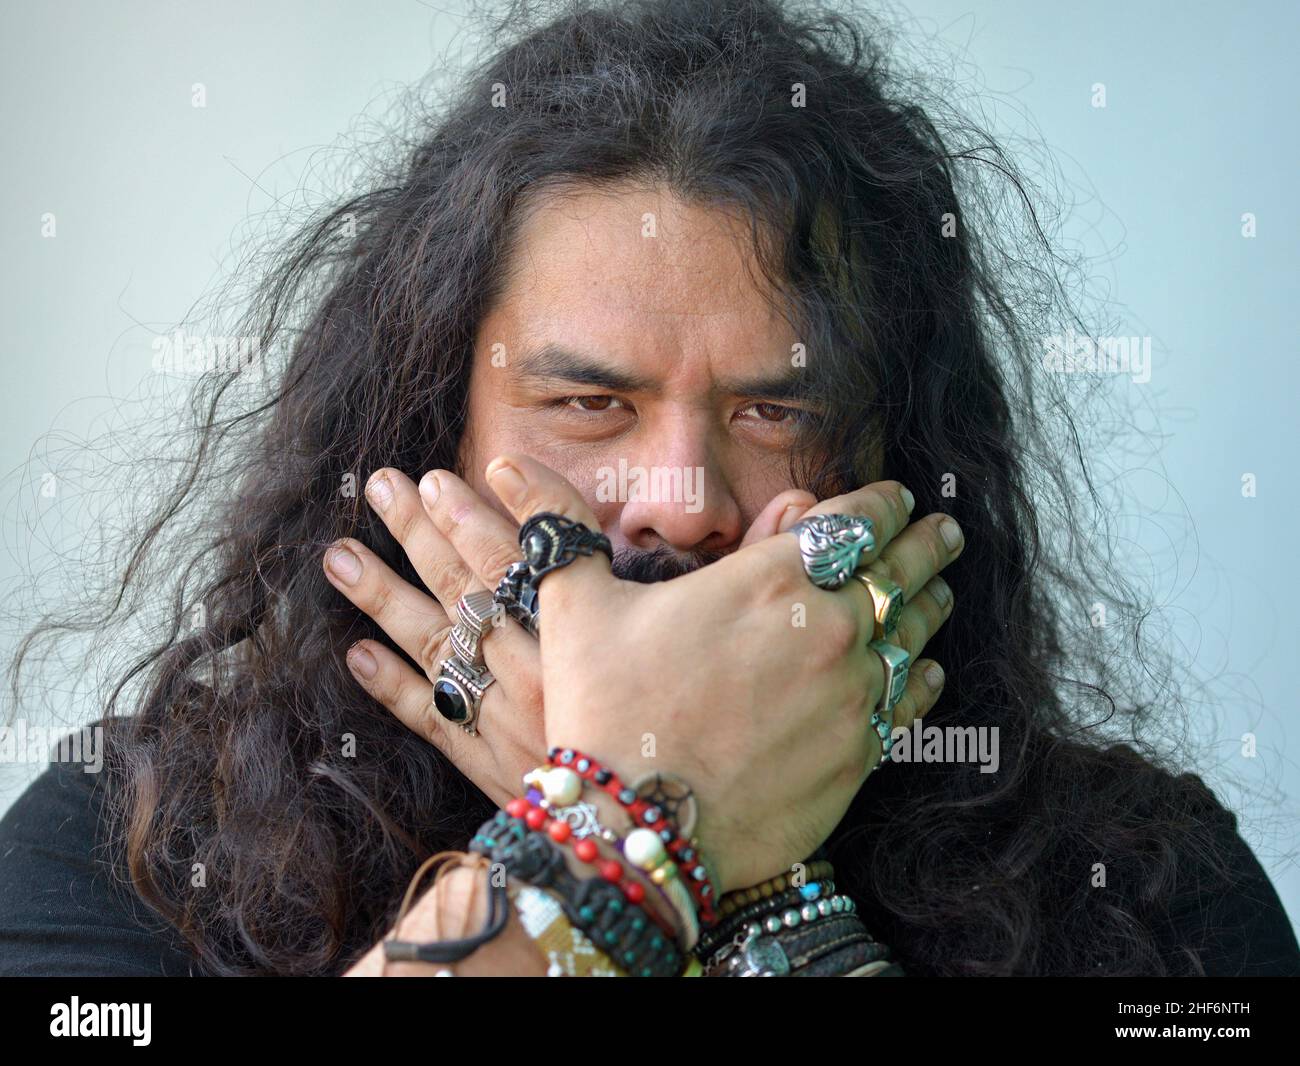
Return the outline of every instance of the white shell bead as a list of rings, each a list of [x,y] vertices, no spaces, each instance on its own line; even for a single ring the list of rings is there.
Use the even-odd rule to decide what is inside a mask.
[[[642,869],[651,869],[661,864],[666,857],[667,853],[664,844],[656,832],[642,827],[629,832],[624,841],[623,852],[628,861]]]
[[[574,771],[564,768],[555,768],[547,773],[542,782],[542,789],[548,801],[558,806],[568,806],[574,803],[580,798],[582,789],[582,780]]]

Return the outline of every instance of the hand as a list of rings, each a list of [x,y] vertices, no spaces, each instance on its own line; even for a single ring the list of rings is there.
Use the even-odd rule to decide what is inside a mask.
[[[629,781],[649,772],[675,773],[693,787],[701,810],[696,835],[717,876],[719,893],[761,881],[809,855],[829,834],[880,757],[880,743],[868,720],[882,692],[883,664],[866,646],[874,629],[870,596],[857,580],[832,593],[814,586],[804,573],[794,537],[775,536],[753,542],[720,561],[671,581],[645,585],[615,580],[604,554],[583,557],[543,578],[539,593],[546,620],[540,637],[546,745],[576,747],[604,762]],[[817,505],[810,512],[867,515],[875,526],[877,548],[864,556],[904,589],[906,603],[896,640],[915,658],[952,609],[951,592],[936,573],[962,550],[945,543],[939,523],[953,521],[938,513],[909,526],[909,498],[896,482],[883,482]],[[488,482],[518,522],[548,510],[598,528],[581,495],[559,475],[527,456],[509,454],[488,465]],[[907,724],[936,700],[924,659],[911,671],[895,724]]]
[[[469,590],[494,588],[510,563],[520,558],[516,527],[490,508],[464,482],[445,470],[426,475],[419,490],[409,478],[394,469],[382,469],[370,477],[365,495],[408,556],[427,590],[411,586],[359,541],[345,538],[324,554],[326,577],[355,605],[376,621],[389,637],[420,666],[420,673],[379,641],[361,640],[348,652],[348,666],[364,689],[412,730],[442,751],[498,807],[520,793],[522,776],[545,760],[539,644],[514,622],[506,620],[484,633],[482,644],[487,666],[497,680],[486,689],[480,709],[479,736],[471,736],[437,712],[432,703],[432,682],[437,678],[442,660],[449,657],[455,602]]]
[[[432,706],[432,683],[451,650],[449,640],[454,620],[448,611],[463,594],[476,588],[494,589],[510,564],[520,558],[517,527],[500,516],[459,477],[443,469],[424,476],[419,489],[402,472],[387,468],[372,474],[365,494],[433,596],[405,582],[363,544],[349,537],[331,548],[324,558],[326,576],[350,601],[371,617],[424,671],[416,672],[399,656],[377,641],[361,640],[348,652],[348,665],[363,688],[408,727],[437,747],[499,807],[520,792],[522,775],[545,761],[540,657],[537,642],[510,619],[485,635],[482,646],[488,668],[497,680],[485,692],[480,711],[480,735],[472,738],[440,715]],[[789,528],[816,500],[803,490],[790,490],[774,497],[750,526],[743,543],[748,544]],[[354,565],[334,554],[340,547],[356,560]]]

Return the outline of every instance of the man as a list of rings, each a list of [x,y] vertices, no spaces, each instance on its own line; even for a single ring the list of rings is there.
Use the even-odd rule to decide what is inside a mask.
[[[256,330],[264,348],[292,329],[293,353],[256,420],[218,383],[196,463],[139,549],[143,559],[190,495],[210,491],[223,510],[190,534],[196,566],[179,577],[174,636],[148,654],[149,691],[108,721],[105,780],[55,767],[14,806],[0,832],[0,937],[7,972],[339,974],[372,955],[421,859],[465,844],[552,740],[553,715],[591,730],[624,701],[638,710],[609,744],[663,731],[675,752],[708,751],[695,779],[723,807],[764,789],[779,736],[807,745],[779,772],[794,807],[754,794],[776,834],[754,836],[753,863],[726,833],[715,836],[732,887],[751,884],[824,842],[839,886],[910,974],[1298,973],[1300,953],[1276,894],[1227,813],[1196,776],[1175,775],[1086,725],[1122,708],[1133,729],[1176,708],[1148,705],[1107,649],[1069,638],[1075,603],[1126,600],[1100,543],[1048,535],[1037,518],[1091,529],[1077,443],[1052,379],[1041,377],[1030,300],[1012,300],[977,199],[954,192],[957,157],[921,110],[895,95],[876,46],[844,22],[806,19],[765,0],[668,2],[582,10],[528,34],[486,63],[394,175],[309,228],[268,282]],[[846,508],[869,515],[906,556],[887,567],[919,620],[902,715],[996,739],[996,757],[891,762],[869,774],[870,731],[833,733],[826,676],[808,665],[820,639],[838,680],[881,689],[881,666],[843,621],[868,603],[861,589],[790,594],[797,567],[793,522]],[[431,707],[456,596],[494,581],[518,555],[519,510],[487,474],[508,466],[612,541],[613,577],[574,565],[539,643],[513,623],[484,642],[496,683],[482,694],[480,737],[456,729]],[[703,682],[708,655],[731,687],[655,720],[653,667]],[[718,613],[766,592],[788,609],[778,637],[769,611]],[[812,787],[817,771],[859,777],[847,798]],[[803,707],[770,670],[772,661],[802,672]]]

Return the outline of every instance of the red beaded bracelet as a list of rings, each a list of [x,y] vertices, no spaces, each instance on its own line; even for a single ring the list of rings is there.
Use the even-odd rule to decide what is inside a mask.
[[[547,752],[549,766],[570,770],[615,798],[631,815],[633,822],[657,833],[668,851],[686,874],[683,879],[695,903],[701,927],[713,925],[718,919],[715,907],[715,890],[705,865],[691,841],[682,839],[661,808],[624,785],[616,773],[575,749],[556,747]]]
[[[641,907],[646,914],[673,943],[679,940],[681,934],[654,907],[646,904],[646,891],[644,886],[619,860],[603,856],[594,838],[574,839],[570,823],[551,816],[546,810],[530,801],[526,796],[511,800],[503,809],[513,817],[522,819],[529,829],[538,832],[545,832],[554,843],[561,846],[571,846],[578,859],[584,863],[595,867],[598,875],[606,881],[619,887],[628,902]]]

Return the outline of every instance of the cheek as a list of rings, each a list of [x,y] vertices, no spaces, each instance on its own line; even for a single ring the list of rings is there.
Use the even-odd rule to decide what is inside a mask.
[[[518,415],[498,409],[486,417],[478,417],[471,403],[469,424],[477,428],[462,439],[459,457],[463,480],[500,514],[513,521],[508,511],[492,491],[483,474],[487,466],[497,455],[513,452],[529,455],[569,481],[581,494],[603,525],[610,517],[610,504],[597,501],[596,494],[600,469],[611,462],[606,456],[593,455],[590,450],[556,443],[549,435],[538,432],[532,420],[522,413]],[[617,504],[612,514],[617,514]]]
[[[791,480],[788,461],[783,457],[774,461],[742,461],[730,479],[732,494],[741,513],[744,527],[748,528],[773,498],[781,493],[796,487]]]

